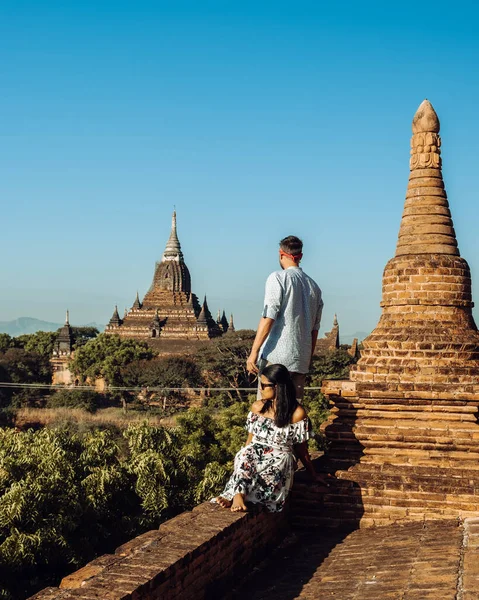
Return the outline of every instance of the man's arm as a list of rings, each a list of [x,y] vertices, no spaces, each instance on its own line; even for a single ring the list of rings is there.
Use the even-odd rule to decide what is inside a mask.
[[[247,360],[247,372],[257,374],[259,371],[257,365],[260,349],[269,334],[274,323],[274,319],[266,317],[261,317],[251,352]]]

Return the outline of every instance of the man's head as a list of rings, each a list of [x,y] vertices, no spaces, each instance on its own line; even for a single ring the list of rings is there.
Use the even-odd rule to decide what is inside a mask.
[[[281,240],[279,249],[280,257],[280,264],[283,269],[287,268],[290,266],[298,266],[302,256],[303,243],[297,236],[288,236]]]

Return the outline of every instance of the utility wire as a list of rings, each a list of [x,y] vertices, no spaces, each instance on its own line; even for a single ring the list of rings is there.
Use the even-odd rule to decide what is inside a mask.
[[[156,391],[173,391],[177,392],[182,391],[248,391],[255,394],[257,387],[240,388],[234,387],[172,387],[148,386],[136,387],[108,386],[102,391],[97,390],[93,387],[88,385],[83,385],[67,386],[60,384],[23,383],[0,382],[0,388],[14,388],[37,389],[52,389],[72,391],[77,389],[96,391],[100,393],[107,393],[111,391],[153,392]],[[304,390],[320,390],[320,387],[305,387]]]

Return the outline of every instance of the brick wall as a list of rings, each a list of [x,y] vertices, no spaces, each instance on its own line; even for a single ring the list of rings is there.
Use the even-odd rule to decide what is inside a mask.
[[[62,580],[59,588],[46,588],[31,598],[37,600],[151,600],[156,599],[175,600],[227,599],[233,585],[246,575],[275,547],[285,538],[289,528],[288,508],[281,513],[272,514],[262,511],[247,513],[233,513],[210,503],[203,503],[190,512],[186,512],[162,524],[159,529],[150,531],[117,548],[114,554],[101,556]]]

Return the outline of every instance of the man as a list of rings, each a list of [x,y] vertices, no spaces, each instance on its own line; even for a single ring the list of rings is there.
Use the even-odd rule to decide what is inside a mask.
[[[305,378],[308,373],[319,330],[323,304],[320,287],[298,266],[302,257],[302,241],[293,235],[280,240],[279,261],[282,270],[273,272],[267,279],[263,312],[247,363],[248,372],[256,374],[269,363],[278,363],[283,365],[289,370],[296,387],[298,401],[303,399]]]

